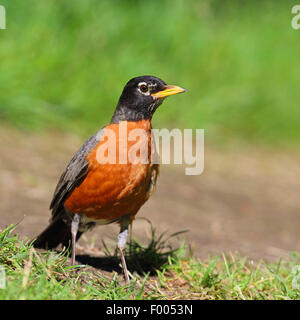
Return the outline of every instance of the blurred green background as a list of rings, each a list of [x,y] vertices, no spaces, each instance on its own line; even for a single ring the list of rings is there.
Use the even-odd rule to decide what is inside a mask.
[[[0,124],[11,124],[23,129],[35,130],[54,129],[70,131],[82,135],[91,134],[109,121],[123,86],[131,78],[138,75],[151,74],[162,78],[168,83],[182,86],[189,90],[183,95],[169,98],[154,116],[154,127],[206,128],[206,139],[223,143],[229,143],[237,140],[256,144],[297,147],[300,135],[299,123],[300,115],[299,103],[300,99],[299,80],[300,31],[293,30],[291,25],[293,1],[221,1],[205,0],[201,1],[185,0],[160,1],[116,0],[105,1],[93,0],[0,0],[0,4],[6,7],[7,29],[0,32]]]

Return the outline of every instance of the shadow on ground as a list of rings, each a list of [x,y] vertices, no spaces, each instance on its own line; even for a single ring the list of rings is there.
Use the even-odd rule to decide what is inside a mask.
[[[173,259],[179,255],[184,255],[186,254],[184,242],[180,247],[172,247],[169,241],[187,231],[183,230],[169,235],[165,232],[157,236],[155,229],[149,221],[149,227],[151,234],[151,239],[147,246],[142,245],[141,243],[134,239],[132,239],[127,245],[125,252],[125,258],[128,269],[131,273],[135,272],[141,275],[147,273],[151,275],[156,274],[156,270],[159,270],[168,263],[169,259]],[[95,268],[110,272],[115,271],[121,272],[122,270],[120,266],[120,258],[116,249],[113,253],[104,242],[104,245],[106,252],[105,256],[96,257],[89,254],[76,254],[76,260],[80,263],[85,264]]]

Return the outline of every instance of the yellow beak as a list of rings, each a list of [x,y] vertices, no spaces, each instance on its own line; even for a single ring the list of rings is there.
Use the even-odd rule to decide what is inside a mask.
[[[158,92],[151,94],[151,96],[158,98],[163,98],[180,93],[182,93],[186,91],[186,90],[178,86],[173,86],[169,85],[171,86],[167,86],[162,90]]]

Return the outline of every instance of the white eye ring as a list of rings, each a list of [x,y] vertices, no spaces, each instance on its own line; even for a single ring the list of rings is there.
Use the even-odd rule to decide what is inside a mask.
[[[140,82],[138,85],[138,90],[143,94],[148,96],[149,94],[150,96],[150,90],[149,85],[145,82]]]

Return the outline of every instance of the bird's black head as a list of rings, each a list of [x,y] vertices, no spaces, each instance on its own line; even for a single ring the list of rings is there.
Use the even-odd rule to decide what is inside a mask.
[[[132,79],[125,85],[114,114],[110,123],[117,123],[121,121],[137,121],[145,119],[151,119],[156,109],[163,101],[165,97],[186,91],[184,89],[177,86],[169,86],[162,80],[153,76],[141,76]]]

